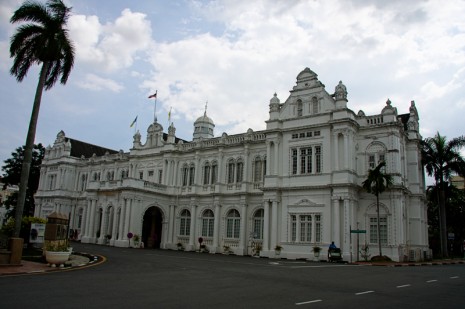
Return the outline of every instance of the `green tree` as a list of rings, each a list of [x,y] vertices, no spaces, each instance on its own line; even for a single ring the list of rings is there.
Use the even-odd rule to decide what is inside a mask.
[[[34,208],[35,206],[33,197],[38,188],[40,175],[40,166],[45,153],[45,149],[41,143],[33,147],[31,167],[29,177],[28,186],[26,194],[26,198],[24,206],[23,215],[33,215]],[[4,191],[8,187],[19,185],[20,181],[22,166],[24,160],[25,146],[16,148],[15,152],[10,153],[12,157],[4,161],[5,164],[2,168],[4,174],[2,177],[3,187]],[[7,217],[15,216],[15,207],[17,204],[17,191],[7,198],[4,204],[8,210]]]
[[[15,214],[15,224],[14,237],[19,237],[21,226],[21,220],[27,191],[29,174],[32,160],[32,154],[43,89],[47,90],[51,89],[60,77],[61,84],[66,84],[74,63],[74,47],[68,36],[68,32],[65,27],[71,11],[61,0],[49,0],[45,4],[35,1],[26,1],[16,10],[10,20],[11,23],[26,22],[17,28],[10,41],[10,57],[14,58],[13,64],[10,70],[10,74],[16,77],[17,81],[21,82],[26,76],[29,69],[33,64],[42,64],[38,84],[36,90],[26,141],[16,209]]]
[[[448,227],[447,232],[453,232],[455,236],[455,240],[450,242],[456,254],[461,252],[463,241],[465,238],[465,227],[463,223],[465,220],[465,190],[456,188],[453,184],[449,183],[446,187],[445,197],[447,196],[446,208],[447,226]],[[428,212],[428,219],[430,243],[431,248],[436,252],[441,252],[440,242],[439,205],[439,189],[437,185],[432,185],[427,188]]]
[[[462,176],[465,175],[465,162],[459,151],[465,146],[465,137],[463,136],[447,141],[446,137],[440,135],[438,131],[435,136],[422,141],[422,163],[425,167],[428,175],[434,177],[435,183],[438,188],[439,220],[441,255],[446,258],[448,257],[447,238],[446,200],[446,195],[447,187],[451,177],[454,173]]]
[[[379,251],[379,256],[382,256],[381,236],[380,232],[379,199],[379,195],[382,193],[393,184],[393,180],[391,175],[385,173],[385,169],[386,163],[382,160],[375,168],[368,171],[368,175],[366,180],[362,182],[363,188],[369,193],[371,193],[376,196],[377,216],[377,235]]]

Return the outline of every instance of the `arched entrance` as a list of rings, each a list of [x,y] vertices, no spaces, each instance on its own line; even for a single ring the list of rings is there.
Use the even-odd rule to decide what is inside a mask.
[[[143,219],[142,240],[146,248],[160,248],[161,239],[162,233],[162,225],[163,219],[161,210],[157,207],[154,206],[147,209],[144,215]]]

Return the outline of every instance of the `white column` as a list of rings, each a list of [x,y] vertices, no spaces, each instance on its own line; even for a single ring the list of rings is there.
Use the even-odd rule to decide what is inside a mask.
[[[333,232],[332,239],[330,239],[330,241],[334,241],[336,245],[336,246],[340,246],[340,221],[341,223],[340,216],[340,200],[338,199],[333,199],[333,216],[332,221],[331,223],[333,228]]]
[[[270,175],[270,165],[272,164],[271,159],[271,151],[270,146],[271,148],[271,144],[268,140],[266,143],[267,149],[266,147],[267,153],[267,158],[266,171],[266,175]]]
[[[247,205],[244,203],[241,208],[241,212],[240,231],[240,240],[239,247],[242,248],[243,252],[243,254],[245,254],[247,249],[247,233],[246,229],[247,215]]]
[[[337,132],[333,134],[333,144],[334,150],[333,148],[334,156],[334,169],[335,171],[339,170],[339,159],[338,142],[338,134]]]
[[[90,233],[89,237],[92,239],[94,239],[96,237],[95,234],[95,212],[96,204],[97,200],[93,199],[92,198],[91,203],[92,203],[90,217]]]
[[[190,232],[189,245],[193,247],[194,245],[195,247],[195,239],[196,235],[195,231],[196,223],[196,209],[197,205],[191,205],[191,217]]]
[[[348,139],[348,132],[346,132],[343,134],[344,142],[344,169],[348,169],[349,154]]]
[[[169,214],[168,223],[169,221],[168,230],[168,243],[173,243],[173,237],[174,225],[175,209],[175,205],[169,205]]]
[[[271,228],[271,248],[273,248],[275,247],[277,243],[278,223],[278,213],[277,206],[278,202],[275,200],[273,201],[272,202],[272,208],[271,223],[272,221]]]
[[[270,229],[270,209],[268,200],[263,202],[264,206],[264,225],[263,238],[263,242],[262,247],[263,251],[268,251],[269,249]]]
[[[123,229],[124,225],[124,214],[125,200],[127,199],[123,199],[123,204],[120,208],[118,222],[118,239],[116,240],[123,240],[124,234],[125,234]]]
[[[127,233],[130,232],[130,210],[131,210],[130,208],[132,200],[130,199],[126,199],[125,206],[124,227],[123,234],[124,240],[127,240]]]
[[[274,175],[278,175],[278,170],[279,166],[278,165],[280,160],[279,159],[279,141],[275,141],[274,144],[274,171]]]
[[[213,247],[218,248],[219,244],[220,223],[220,207],[222,207],[218,204],[215,205],[214,218],[214,230],[213,243]]]

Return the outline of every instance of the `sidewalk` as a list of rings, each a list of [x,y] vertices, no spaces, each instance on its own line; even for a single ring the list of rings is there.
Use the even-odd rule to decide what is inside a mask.
[[[446,265],[465,264],[465,260],[454,260],[450,259],[452,260],[436,260],[425,262],[353,262],[352,264],[358,265],[377,266],[394,267],[415,266],[429,266],[442,265]]]
[[[17,266],[1,265],[0,268],[0,276],[10,275],[33,274],[54,271],[67,270],[75,268],[83,267],[94,263],[98,261],[98,257],[89,254],[83,253],[75,253],[70,256],[70,260],[66,263],[65,267],[52,267],[46,264],[24,260],[20,261],[22,265]]]

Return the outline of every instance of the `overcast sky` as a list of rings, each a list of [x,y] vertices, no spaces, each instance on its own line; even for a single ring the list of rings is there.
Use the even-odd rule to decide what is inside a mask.
[[[52,90],[44,92],[35,142],[51,145],[61,129],[68,137],[125,152],[131,148],[135,127],[130,128],[131,122],[138,116],[137,127],[145,143],[146,129],[154,120],[154,101],[146,98],[158,90],[157,118],[167,131],[168,111],[172,109],[171,117],[178,137],[191,141],[194,120],[203,114],[208,100],[207,114],[216,122],[215,135],[241,133],[248,129],[263,130],[268,117],[269,101],[275,92],[282,103],[286,100],[299,72],[309,66],[331,94],[340,79],[347,86],[349,101],[347,106],[355,112],[362,110],[368,115],[380,113],[388,97],[400,114],[407,113],[411,100],[415,100],[420,117],[420,129],[423,137],[431,137],[438,131],[450,139],[464,134],[465,84],[465,0],[413,1],[354,0],[336,1],[262,0],[199,1],[183,0],[170,1],[138,0],[65,0],[73,9],[68,25],[70,36],[76,47],[75,66],[66,85],[56,84]],[[18,0],[0,0],[0,72],[1,80],[0,159],[3,163],[15,148],[24,144],[38,78],[38,67],[34,67],[21,84],[8,73],[13,61],[9,57],[9,40],[17,26],[8,23],[13,11],[23,3]]]

